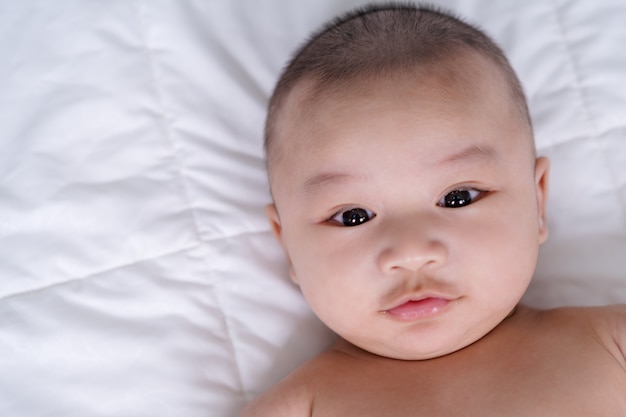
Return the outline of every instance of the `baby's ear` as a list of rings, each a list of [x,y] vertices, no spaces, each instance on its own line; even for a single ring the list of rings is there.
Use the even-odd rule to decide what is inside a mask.
[[[546,218],[546,209],[549,185],[548,182],[549,176],[550,162],[547,157],[540,157],[536,159],[535,170],[535,176],[536,190],[539,220],[539,243],[542,244],[547,240],[549,233]]]
[[[268,204],[265,208],[265,214],[269,221],[272,232],[281,244],[282,246],[282,229],[279,218],[277,210],[275,204]]]
[[[294,283],[298,284],[298,281],[285,243],[283,235],[283,231],[278,212],[276,208],[275,204],[270,204],[265,207],[265,213],[270,223],[271,228],[272,232],[277,239],[281,245],[286,256],[288,261],[290,277]]]

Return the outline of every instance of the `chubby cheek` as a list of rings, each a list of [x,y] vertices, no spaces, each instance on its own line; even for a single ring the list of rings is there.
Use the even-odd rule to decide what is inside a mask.
[[[363,248],[355,249],[353,245],[346,245],[341,243],[341,239],[333,238],[333,231],[322,230],[321,232],[306,232],[293,237],[292,244],[295,240],[302,243],[298,245],[292,245],[289,254],[292,264],[292,271],[294,280],[299,286],[308,303],[319,318],[336,331],[336,321],[338,317],[344,317],[352,312],[356,313],[359,309],[368,304],[367,297],[372,295],[372,283],[368,281],[372,273],[367,271],[369,262]]]
[[[488,308],[499,309],[507,309],[518,302],[527,288],[533,276],[538,254],[539,240],[537,218],[533,214],[531,205],[520,205],[516,207],[509,206],[493,212],[474,232],[472,242],[467,242],[468,247],[472,243],[476,245],[475,251],[468,251],[474,253],[474,259],[467,260],[476,270],[477,279],[474,284],[482,288],[475,288],[476,293],[486,298]]]

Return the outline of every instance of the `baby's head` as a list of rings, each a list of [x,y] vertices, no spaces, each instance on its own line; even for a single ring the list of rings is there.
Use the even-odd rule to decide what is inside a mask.
[[[380,355],[403,359],[426,359],[450,353],[477,341],[505,318],[519,301],[533,276],[539,244],[548,236],[544,216],[548,163],[544,158],[536,159],[529,115],[520,83],[500,49],[480,31],[448,15],[433,10],[403,5],[364,8],[330,24],[301,48],[282,75],[271,99],[266,129],[267,163],[274,203],[266,211],[289,260],[292,279],[299,284],[314,312],[334,331],[357,346]]]

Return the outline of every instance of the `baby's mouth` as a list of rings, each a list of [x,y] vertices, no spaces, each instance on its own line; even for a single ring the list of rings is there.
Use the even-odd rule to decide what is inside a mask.
[[[451,301],[445,298],[435,297],[426,297],[418,299],[410,299],[390,309],[382,311],[387,314],[395,318],[408,321],[428,318],[436,315],[448,306]]]

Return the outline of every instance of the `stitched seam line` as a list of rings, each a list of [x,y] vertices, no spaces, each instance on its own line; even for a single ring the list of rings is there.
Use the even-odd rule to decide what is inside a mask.
[[[171,119],[168,115],[167,109],[162,88],[159,81],[156,59],[148,41],[146,20],[143,11],[145,9],[142,0],[136,0],[136,9],[142,46],[145,51],[150,70],[150,76],[154,90],[159,113],[162,120],[162,129],[165,137],[172,151],[174,158],[176,171],[178,178],[177,185],[186,202],[198,241],[202,241],[199,224],[196,211],[192,202],[191,194],[184,173],[184,165],[183,160],[173,134]]]
[[[190,209],[192,220],[198,240],[202,242],[202,237],[196,211],[191,203],[192,201],[188,185],[182,169],[184,165],[173,137],[171,122],[167,119],[166,108],[163,93],[158,81],[156,61],[148,42],[145,18],[142,12],[142,0],[137,0],[137,9],[143,45],[149,60],[151,70],[151,74],[158,102],[163,119],[163,123],[165,134],[173,150],[177,163],[177,167],[179,175],[181,187]],[[216,290],[213,295],[225,330],[228,342],[228,347],[232,356],[237,380],[236,383],[240,392],[243,392],[243,381],[240,363],[235,348],[232,331]],[[211,268],[208,264],[209,272]]]
[[[97,271],[85,276],[72,278],[64,281],[59,281],[35,288],[19,292],[11,293],[4,296],[0,297],[0,301],[12,299],[34,294],[53,288],[58,288],[78,282],[95,278],[101,275],[152,260],[170,256],[179,253],[185,252],[201,246],[202,242],[198,242],[193,245],[177,249],[173,251],[167,252],[146,258],[140,259],[130,262],[117,265],[98,271]]]
[[[553,0],[552,2],[558,28],[566,58],[573,75],[576,90],[578,94],[580,103],[590,126],[593,132],[593,138],[598,144],[603,161],[603,164],[606,168],[608,172],[615,191],[620,189],[618,178],[609,158],[605,142],[600,139],[600,129],[591,111],[582,88],[581,76],[576,63],[566,32],[564,23],[559,9],[558,0]],[[621,206],[623,226],[626,230],[626,196],[616,191],[617,199]]]

